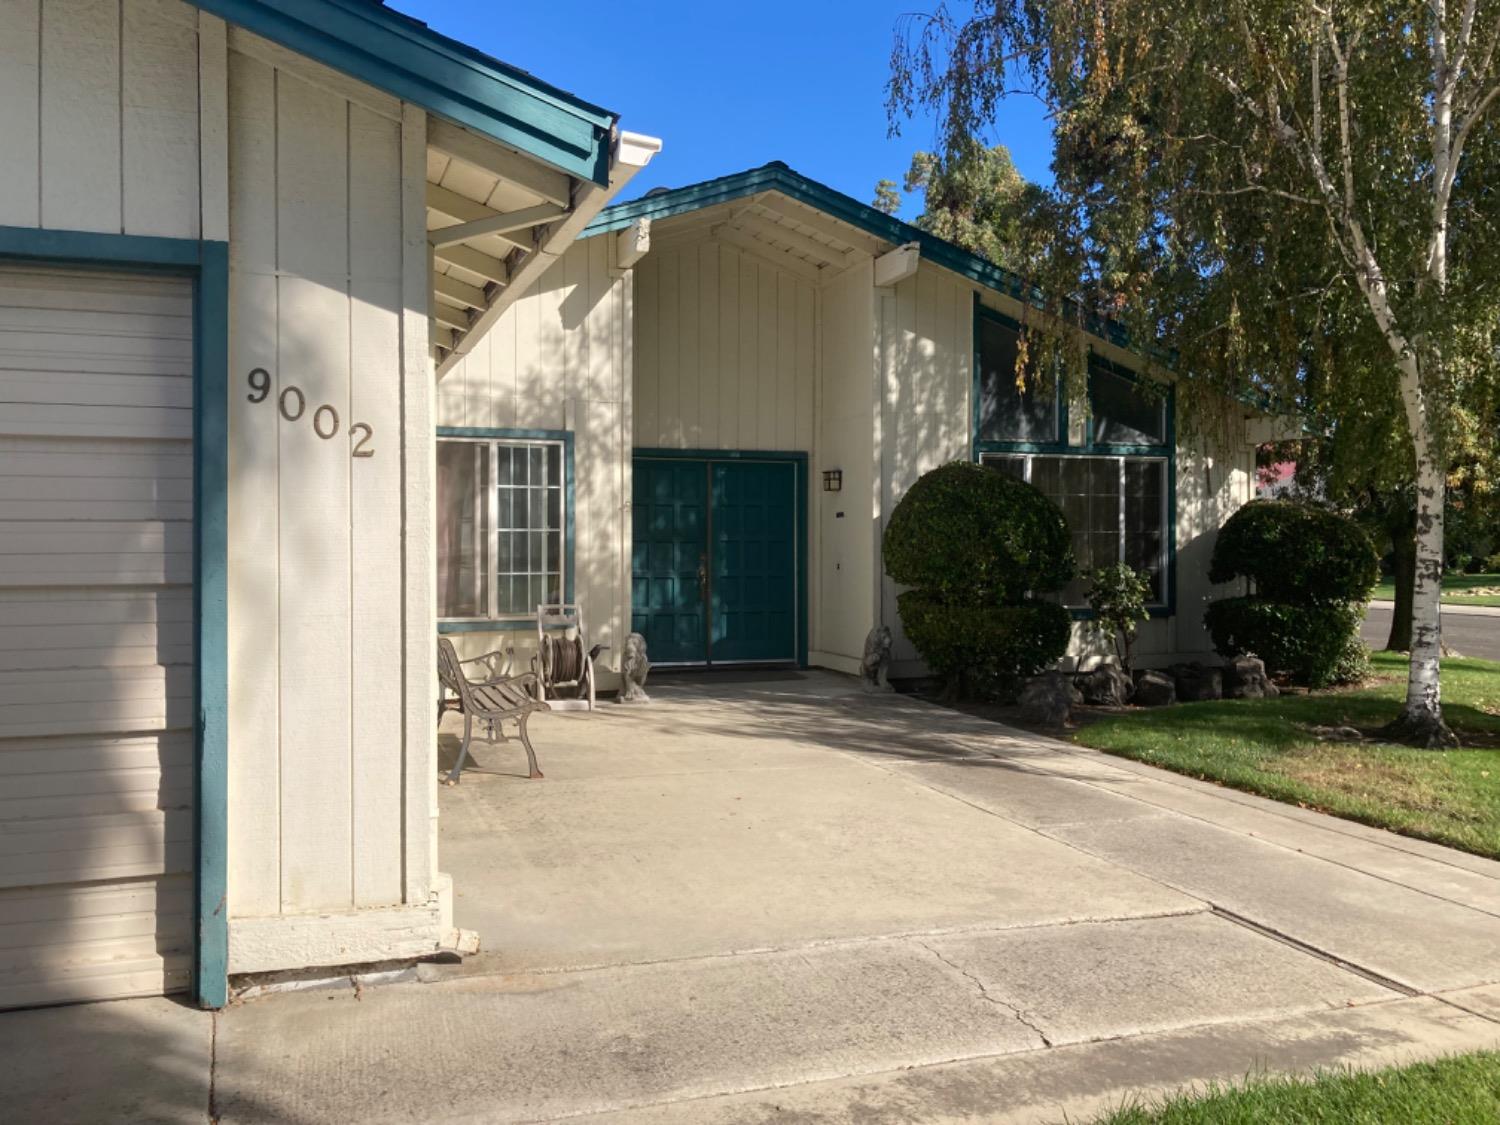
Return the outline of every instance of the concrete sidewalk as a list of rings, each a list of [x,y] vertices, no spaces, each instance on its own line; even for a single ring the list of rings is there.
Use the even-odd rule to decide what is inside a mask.
[[[712,677],[660,689],[653,707],[543,716],[534,726],[546,781],[525,782],[513,747],[479,747],[480,767],[443,795],[442,865],[456,877],[458,924],[480,930],[486,950],[461,965],[425,967],[427,982],[263,997],[211,1018],[163,1000],[0,1015],[0,1047],[12,1062],[8,1093],[21,1121],[205,1120],[210,1106],[221,1121],[530,1121],[582,1116],[638,1122],[1077,1120],[1135,1094],[1267,1068],[1381,1064],[1500,1044],[1500,864],[1255,798],[896,697],[867,698],[832,674],[766,675],[736,684]]]

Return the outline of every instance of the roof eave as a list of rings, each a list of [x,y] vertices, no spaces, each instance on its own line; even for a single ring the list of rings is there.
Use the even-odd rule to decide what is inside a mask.
[[[602,186],[609,183],[611,131],[617,115],[570,95],[434,31],[394,11],[364,0],[189,0],[198,7],[251,32],[580,178]]]

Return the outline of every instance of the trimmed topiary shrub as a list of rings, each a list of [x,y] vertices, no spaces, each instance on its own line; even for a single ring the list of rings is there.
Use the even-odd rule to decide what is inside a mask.
[[[925,591],[942,601],[954,600],[990,604],[1016,604],[1030,594],[1058,590],[1072,578],[1074,569],[1069,530],[1061,511],[1035,487],[1000,472],[969,462],[954,462],[927,472],[912,485],[893,511],[883,537],[885,571],[897,582]]]
[[[1227,658],[1252,654],[1263,661],[1268,671],[1291,676],[1295,681],[1315,687],[1361,679],[1368,667],[1358,636],[1361,610],[1346,603],[1296,605],[1253,597],[1228,598],[1210,604],[1204,617],[1216,650]]]
[[[1209,580],[1218,583],[1244,577],[1254,581],[1253,595],[1214,602],[1204,616],[1217,652],[1226,657],[1253,655],[1262,659],[1268,671],[1314,687],[1360,680],[1369,672],[1368,654],[1359,637],[1360,605],[1367,601],[1379,575],[1379,560],[1372,542],[1353,521],[1337,513],[1282,500],[1252,501],[1233,514],[1218,533],[1209,571]]]
[[[1379,578],[1379,557],[1369,537],[1353,521],[1337,513],[1282,500],[1256,500],[1237,510],[1219,531],[1212,558],[1209,579],[1218,584],[1242,577],[1253,579],[1258,597],[1293,604],[1366,601]]]
[[[1022,679],[1052,665],[1067,650],[1072,618],[1060,604],[1035,600],[1033,595],[1058,590],[1070,580],[1074,570],[1069,530],[1061,511],[1038,490],[1005,474],[970,463],[956,462],[930,471],[913,484],[892,513],[883,537],[884,566],[892,579],[911,588],[899,595],[898,604],[905,632],[932,670],[946,679],[948,693],[1011,694]]]
[[[1012,694],[1020,681],[1049,667],[1065,652],[1071,632],[1071,615],[1058,603],[1032,600],[1016,605],[986,606],[939,601],[923,590],[907,590],[897,598],[904,631],[934,672],[976,694]]]

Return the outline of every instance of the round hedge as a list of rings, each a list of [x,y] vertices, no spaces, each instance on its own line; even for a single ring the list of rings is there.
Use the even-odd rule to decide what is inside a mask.
[[[1028,601],[1018,605],[970,605],[941,601],[922,590],[907,590],[897,597],[904,631],[934,672],[954,681],[967,676],[971,688],[1013,686],[1016,681],[1051,666],[1065,653],[1071,633],[1071,614],[1055,602]]]
[[[1216,650],[1226,658],[1249,654],[1261,659],[1269,673],[1287,675],[1297,682],[1316,687],[1359,680],[1368,669],[1367,655],[1359,638],[1360,609],[1345,602],[1334,602],[1312,605],[1289,604],[1258,597],[1235,597],[1210,603],[1204,618]]]
[[[968,462],[953,462],[925,473],[910,488],[893,510],[882,540],[886,572],[899,583],[925,591],[937,601],[988,604],[1019,604],[1028,594],[1058,590],[1073,577],[1074,564],[1068,527],[1061,511],[1036,488],[1003,473]]]
[[[1366,601],[1378,579],[1378,555],[1368,536],[1353,521],[1334,512],[1282,500],[1256,500],[1238,509],[1219,530],[1210,565],[1209,581],[1220,583],[1244,576],[1254,581],[1257,594],[1269,601],[1292,604],[1316,604]]]

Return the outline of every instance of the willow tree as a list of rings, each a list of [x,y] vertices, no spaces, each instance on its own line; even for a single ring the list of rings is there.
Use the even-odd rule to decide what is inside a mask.
[[[983,0],[960,16],[945,7],[901,25],[893,55],[888,107],[894,125],[920,105],[937,113],[949,148],[988,131],[1004,98],[1019,91],[1042,98],[1054,123],[1054,227],[1034,278],[1049,311],[1029,329],[1041,339],[1060,341],[1096,312],[1121,318],[1141,349],[1168,356],[1183,380],[1179,403],[1205,403],[1211,394],[1258,392],[1294,401],[1304,395],[1307,357],[1329,333],[1342,350],[1380,359],[1338,370],[1330,378],[1373,381],[1368,391],[1398,401],[1416,487],[1417,565],[1408,691],[1391,733],[1424,746],[1455,744],[1441,714],[1439,666],[1445,455],[1456,398],[1494,371],[1500,154],[1494,107],[1500,92],[1500,0],[1431,0]]]

